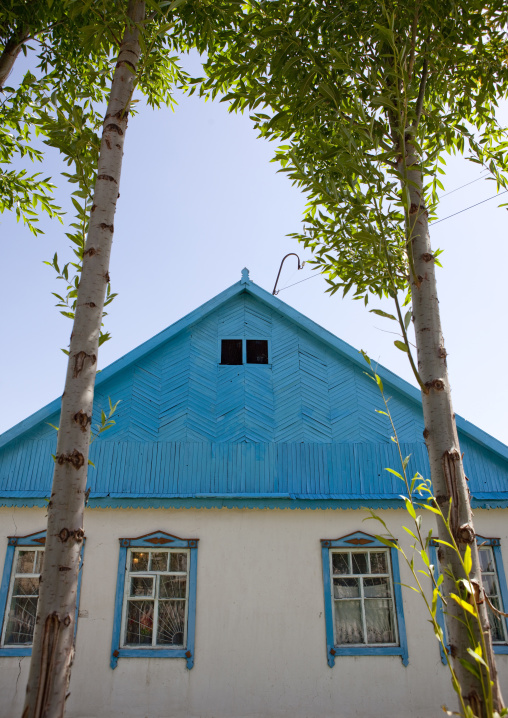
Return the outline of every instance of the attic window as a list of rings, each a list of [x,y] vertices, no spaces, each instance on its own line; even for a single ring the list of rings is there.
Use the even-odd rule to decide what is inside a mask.
[[[250,339],[245,340],[245,348],[243,339],[221,339],[221,365],[263,364],[268,364],[268,340]]]
[[[246,360],[248,364],[268,364],[268,340],[246,340]]]
[[[221,364],[226,365],[239,365],[243,364],[242,339],[223,339],[221,343]]]

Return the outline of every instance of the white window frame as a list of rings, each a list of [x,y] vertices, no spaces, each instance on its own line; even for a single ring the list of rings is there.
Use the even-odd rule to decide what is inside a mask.
[[[190,550],[183,548],[174,549],[160,548],[131,547],[127,550],[124,593],[122,610],[121,647],[134,650],[145,650],[150,647],[155,649],[162,648],[170,648],[187,649],[187,634],[190,578]],[[168,599],[159,599],[158,590],[161,575],[186,576],[186,591],[185,598],[171,599],[169,600],[185,601],[184,624],[184,638],[183,645],[177,644],[157,644],[157,635],[159,612],[159,601]],[[144,643],[139,645],[126,643],[126,639],[128,616],[128,601],[140,601],[144,600],[154,600],[154,610],[152,636],[152,644]],[[168,567],[170,554],[185,554],[187,558],[187,571],[134,571],[130,569],[132,553],[149,553],[148,565],[150,566],[152,553],[168,553]],[[153,595],[133,598],[130,594],[131,577],[153,577]]]
[[[25,551],[44,554],[45,549],[43,547],[31,546],[24,546],[22,545],[15,548],[13,560],[9,587],[2,630],[1,641],[1,647],[5,648],[28,647],[33,645],[33,634],[32,641],[21,643],[6,643],[5,640],[10,615],[13,592],[14,585],[16,578],[40,578],[40,573],[17,573],[16,569],[18,562],[20,551]],[[37,606],[38,608],[39,593],[37,593]],[[34,564],[37,564],[37,558],[34,556]],[[32,598],[35,596],[26,596]]]
[[[369,647],[398,646],[399,642],[396,610],[394,593],[390,551],[386,548],[377,547],[375,548],[334,548],[329,551],[330,572],[331,580],[331,595],[334,617],[333,625],[334,635],[334,644],[344,646]],[[341,599],[335,599],[333,579],[339,577],[344,578],[363,579],[364,577],[371,578],[389,578],[390,597],[383,597],[391,602],[391,617],[394,628],[395,640],[391,642],[380,643],[382,642],[369,643],[367,639],[367,628],[365,614],[365,600],[371,600],[365,598],[364,593],[363,580],[359,580],[360,594],[359,599],[351,599],[360,601],[362,621],[362,628],[365,641],[361,643],[355,643],[339,644],[336,633],[335,608],[337,603],[341,603]],[[370,569],[370,553],[382,553],[386,556],[388,568],[388,573],[381,574],[377,573],[353,574],[355,573],[343,574],[333,574],[333,555],[338,554],[355,554],[365,553],[369,555],[368,562]]]

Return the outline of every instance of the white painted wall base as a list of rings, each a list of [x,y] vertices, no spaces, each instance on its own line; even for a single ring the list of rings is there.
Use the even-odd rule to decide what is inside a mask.
[[[334,539],[356,531],[377,532],[379,524],[363,521],[368,512],[332,510],[123,510],[87,509],[85,520],[86,544],[76,651],[66,718],[366,718],[432,718],[440,714],[443,703],[455,711],[455,699],[446,668],[441,664],[438,646],[417,593],[403,588],[404,605],[410,664],[405,668],[398,656],[338,657],[334,669],[327,666],[320,538]],[[195,664],[190,672],[182,659],[120,659],[114,672],[109,665],[120,537],[134,537],[159,530],[185,537],[199,537]],[[21,713],[29,658],[1,658],[0,663],[0,718],[10,718]],[[0,571],[3,567],[8,535],[26,535],[46,528],[43,509],[0,508]],[[508,522],[502,510],[475,511],[476,530],[482,535],[501,538],[501,547],[508,570]],[[401,525],[407,518],[404,511],[379,512],[397,537],[406,544]],[[502,687],[508,686],[508,656],[497,656]],[[401,563],[402,582],[409,582],[408,572]]]

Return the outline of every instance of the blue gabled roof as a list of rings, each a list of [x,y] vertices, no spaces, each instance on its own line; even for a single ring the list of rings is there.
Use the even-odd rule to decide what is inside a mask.
[[[397,507],[404,486],[384,469],[398,467],[398,457],[387,418],[374,410],[381,404],[377,385],[365,374],[365,362],[358,351],[250,281],[245,269],[240,281],[103,370],[97,377],[93,417],[111,400],[120,402],[115,426],[92,445],[90,455],[95,467],[89,470],[90,506],[188,507],[221,506],[313,508]],[[57,433],[48,424],[58,424],[60,398],[0,436],[0,504],[5,505],[43,505],[50,492]],[[508,506],[508,448],[458,416],[459,436],[474,507]],[[405,455],[411,455],[410,469],[429,476],[428,458],[422,434],[423,420],[419,391],[385,368],[377,367],[391,400],[390,406]],[[221,365],[219,340],[230,337],[268,340],[270,365]]]
[[[244,295],[251,297],[327,348],[363,373],[365,364],[359,352],[348,344],[249,280],[248,271],[244,269],[241,280],[104,369],[96,378],[96,395],[100,395],[104,387],[108,387],[121,377],[128,376],[130,371],[144,371],[143,379],[157,383],[150,376],[150,369],[137,369],[151,356],[169,342],[176,339],[231,301]],[[29,438],[31,430],[50,421],[60,411],[60,397],[0,436],[0,447],[5,447],[12,442],[19,442]],[[378,365],[377,370],[388,390],[393,391],[419,414],[421,414],[421,400],[420,391],[384,367]],[[461,417],[456,416],[459,433],[504,459],[508,459],[508,447]],[[141,430],[138,438],[149,439],[150,411],[154,408],[146,400],[138,422],[144,425],[144,434]],[[315,426],[319,425],[319,416],[309,397],[310,406],[303,410],[314,414]],[[260,435],[253,429],[247,440],[256,441],[266,440],[265,436]],[[263,413],[263,396],[255,406],[256,411]],[[332,434],[329,439],[324,435],[317,437],[322,441],[334,441]],[[310,431],[305,440],[310,441],[316,438]],[[223,410],[222,419],[228,415],[227,406]],[[200,381],[206,384],[206,376],[201,376]],[[266,422],[272,421],[266,411]],[[159,413],[164,413],[164,408],[158,408]],[[200,413],[207,413],[201,406]],[[154,431],[152,439],[158,439]],[[259,385],[254,390],[259,393]],[[188,379],[182,378],[182,384]],[[153,391],[158,391],[154,384]],[[210,440],[217,438],[210,435]],[[309,362],[314,360],[310,355]],[[314,392],[313,386],[309,394]]]

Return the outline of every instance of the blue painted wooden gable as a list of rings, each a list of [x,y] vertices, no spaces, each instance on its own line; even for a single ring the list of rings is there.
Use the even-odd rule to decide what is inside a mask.
[[[244,271],[242,280],[100,373],[97,378],[93,424],[102,408],[107,410],[108,400],[119,401],[115,426],[93,445],[91,457],[97,468],[90,471],[91,501],[101,504],[135,500],[226,501],[234,499],[294,501],[396,501],[401,488],[383,468],[397,465],[389,422],[374,410],[382,404],[378,389],[365,372],[366,365],[355,350],[254,284]],[[58,424],[59,404],[57,400],[0,437],[0,493],[6,501],[38,502],[50,489],[55,432],[48,424]],[[464,420],[458,419],[462,445],[478,501],[494,503],[508,499],[508,449]],[[381,369],[400,439],[415,458],[415,469],[428,472],[419,392],[387,370]],[[222,338],[268,339],[269,365],[226,366],[220,364],[220,342]]]

